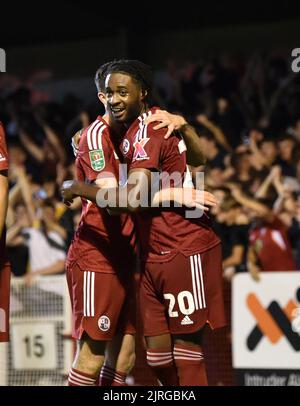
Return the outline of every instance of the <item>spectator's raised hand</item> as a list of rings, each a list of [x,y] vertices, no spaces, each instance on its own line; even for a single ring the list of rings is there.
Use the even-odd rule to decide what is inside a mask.
[[[281,174],[282,174],[282,170],[280,166],[279,165],[275,165],[271,167],[270,175],[273,180],[280,180]]]
[[[262,133],[259,131],[254,129],[250,131],[249,136],[250,142],[255,143],[262,140],[263,138],[263,133]]]
[[[56,182],[58,185],[62,184],[62,183],[66,176],[67,172],[67,168],[60,162],[58,162],[56,166],[56,172],[57,176],[56,177]]]

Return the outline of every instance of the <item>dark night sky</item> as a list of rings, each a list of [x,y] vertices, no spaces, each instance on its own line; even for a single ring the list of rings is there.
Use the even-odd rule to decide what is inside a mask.
[[[0,47],[6,48],[27,45],[49,43],[55,43],[67,40],[77,40],[102,36],[111,36],[122,27],[133,34],[153,29],[160,30],[171,29],[173,30],[232,24],[245,24],[251,22],[257,22],[285,20],[299,17],[300,15],[295,8],[295,2],[287,0],[279,3],[263,1],[258,2],[250,1],[246,4],[243,0],[238,8],[236,1],[216,2],[201,1],[197,0],[183,2],[184,6],[180,7],[180,0],[170,2],[162,1],[156,3],[143,1],[140,8],[131,6],[127,8],[119,6],[120,2],[99,2],[88,0],[81,1],[37,2],[6,0],[5,4],[1,4]],[[113,7],[109,8],[112,3]]]

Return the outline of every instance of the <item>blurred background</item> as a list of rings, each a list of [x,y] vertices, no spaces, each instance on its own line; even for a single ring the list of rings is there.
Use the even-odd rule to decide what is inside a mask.
[[[70,335],[70,313],[64,279],[64,262],[67,250],[80,217],[80,201],[68,208],[61,203],[59,189],[62,182],[74,176],[74,158],[70,140],[77,130],[87,126],[103,111],[98,100],[93,80],[94,73],[101,64],[115,58],[139,59],[153,66],[155,81],[154,104],[185,117],[196,128],[208,161],[205,170],[205,185],[220,201],[220,206],[212,211],[214,226],[223,243],[224,288],[228,327],[214,333],[207,332],[205,352],[210,385],[300,385],[300,343],[298,315],[300,296],[300,186],[300,75],[292,70],[292,50],[300,46],[300,17],[293,2],[287,1],[279,5],[262,2],[258,5],[250,2],[237,9],[233,2],[214,2],[196,7],[193,2],[163,7],[150,3],[140,9],[110,7],[87,0],[83,2],[67,1],[58,3],[52,2],[31,8],[30,3],[10,1],[1,11],[0,45],[6,52],[6,73],[0,73],[0,118],[6,129],[10,160],[10,189],[7,242],[14,278],[12,285],[12,338],[10,344],[0,346],[3,363],[0,367],[0,383],[4,385],[64,385],[74,348]],[[144,361],[144,350],[140,341],[137,363],[131,378],[130,384],[154,384],[153,378]],[[271,332],[275,324],[278,331],[275,339]],[[40,273],[51,276],[36,277]]]

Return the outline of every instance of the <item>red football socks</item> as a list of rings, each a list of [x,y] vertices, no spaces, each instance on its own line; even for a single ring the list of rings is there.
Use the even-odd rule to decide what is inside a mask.
[[[77,370],[73,368],[71,368],[68,378],[68,386],[95,386],[97,379],[98,378],[91,375]]]
[[[152,369],[156,377],[163,386],[178,386],[178,378],[175,364],[173,358],[172,352],[171,351],[155,349],[148,349],[147,352],[147,363]]]
[[[127,374],[119,371],[116,371],[114,375],[114,379],[111,386],[127,386],[126,381]]]
[[[206,386],[208,385],[205,367],[204,359],[201,347],[197,347],[186,344],[175,344],[173,352],[179,378],[179,386]]]
[[[110,367],[107,365],[103,365],[103,366],[101,369],[99,377],[98,386],[111,386],[113,382],[115,373],[115,369]]]

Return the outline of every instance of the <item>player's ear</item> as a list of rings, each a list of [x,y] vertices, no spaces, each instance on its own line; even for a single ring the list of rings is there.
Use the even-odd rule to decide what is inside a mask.
[[[148,93],[147,90],[141,90],[141,99],[144,101],[146,98]]]
[[[107,103],[106,101],[106,97],[104,93],[103,92],[99,92],[98,95],[99,100],[102,102],[105,107],[106,107]]]

